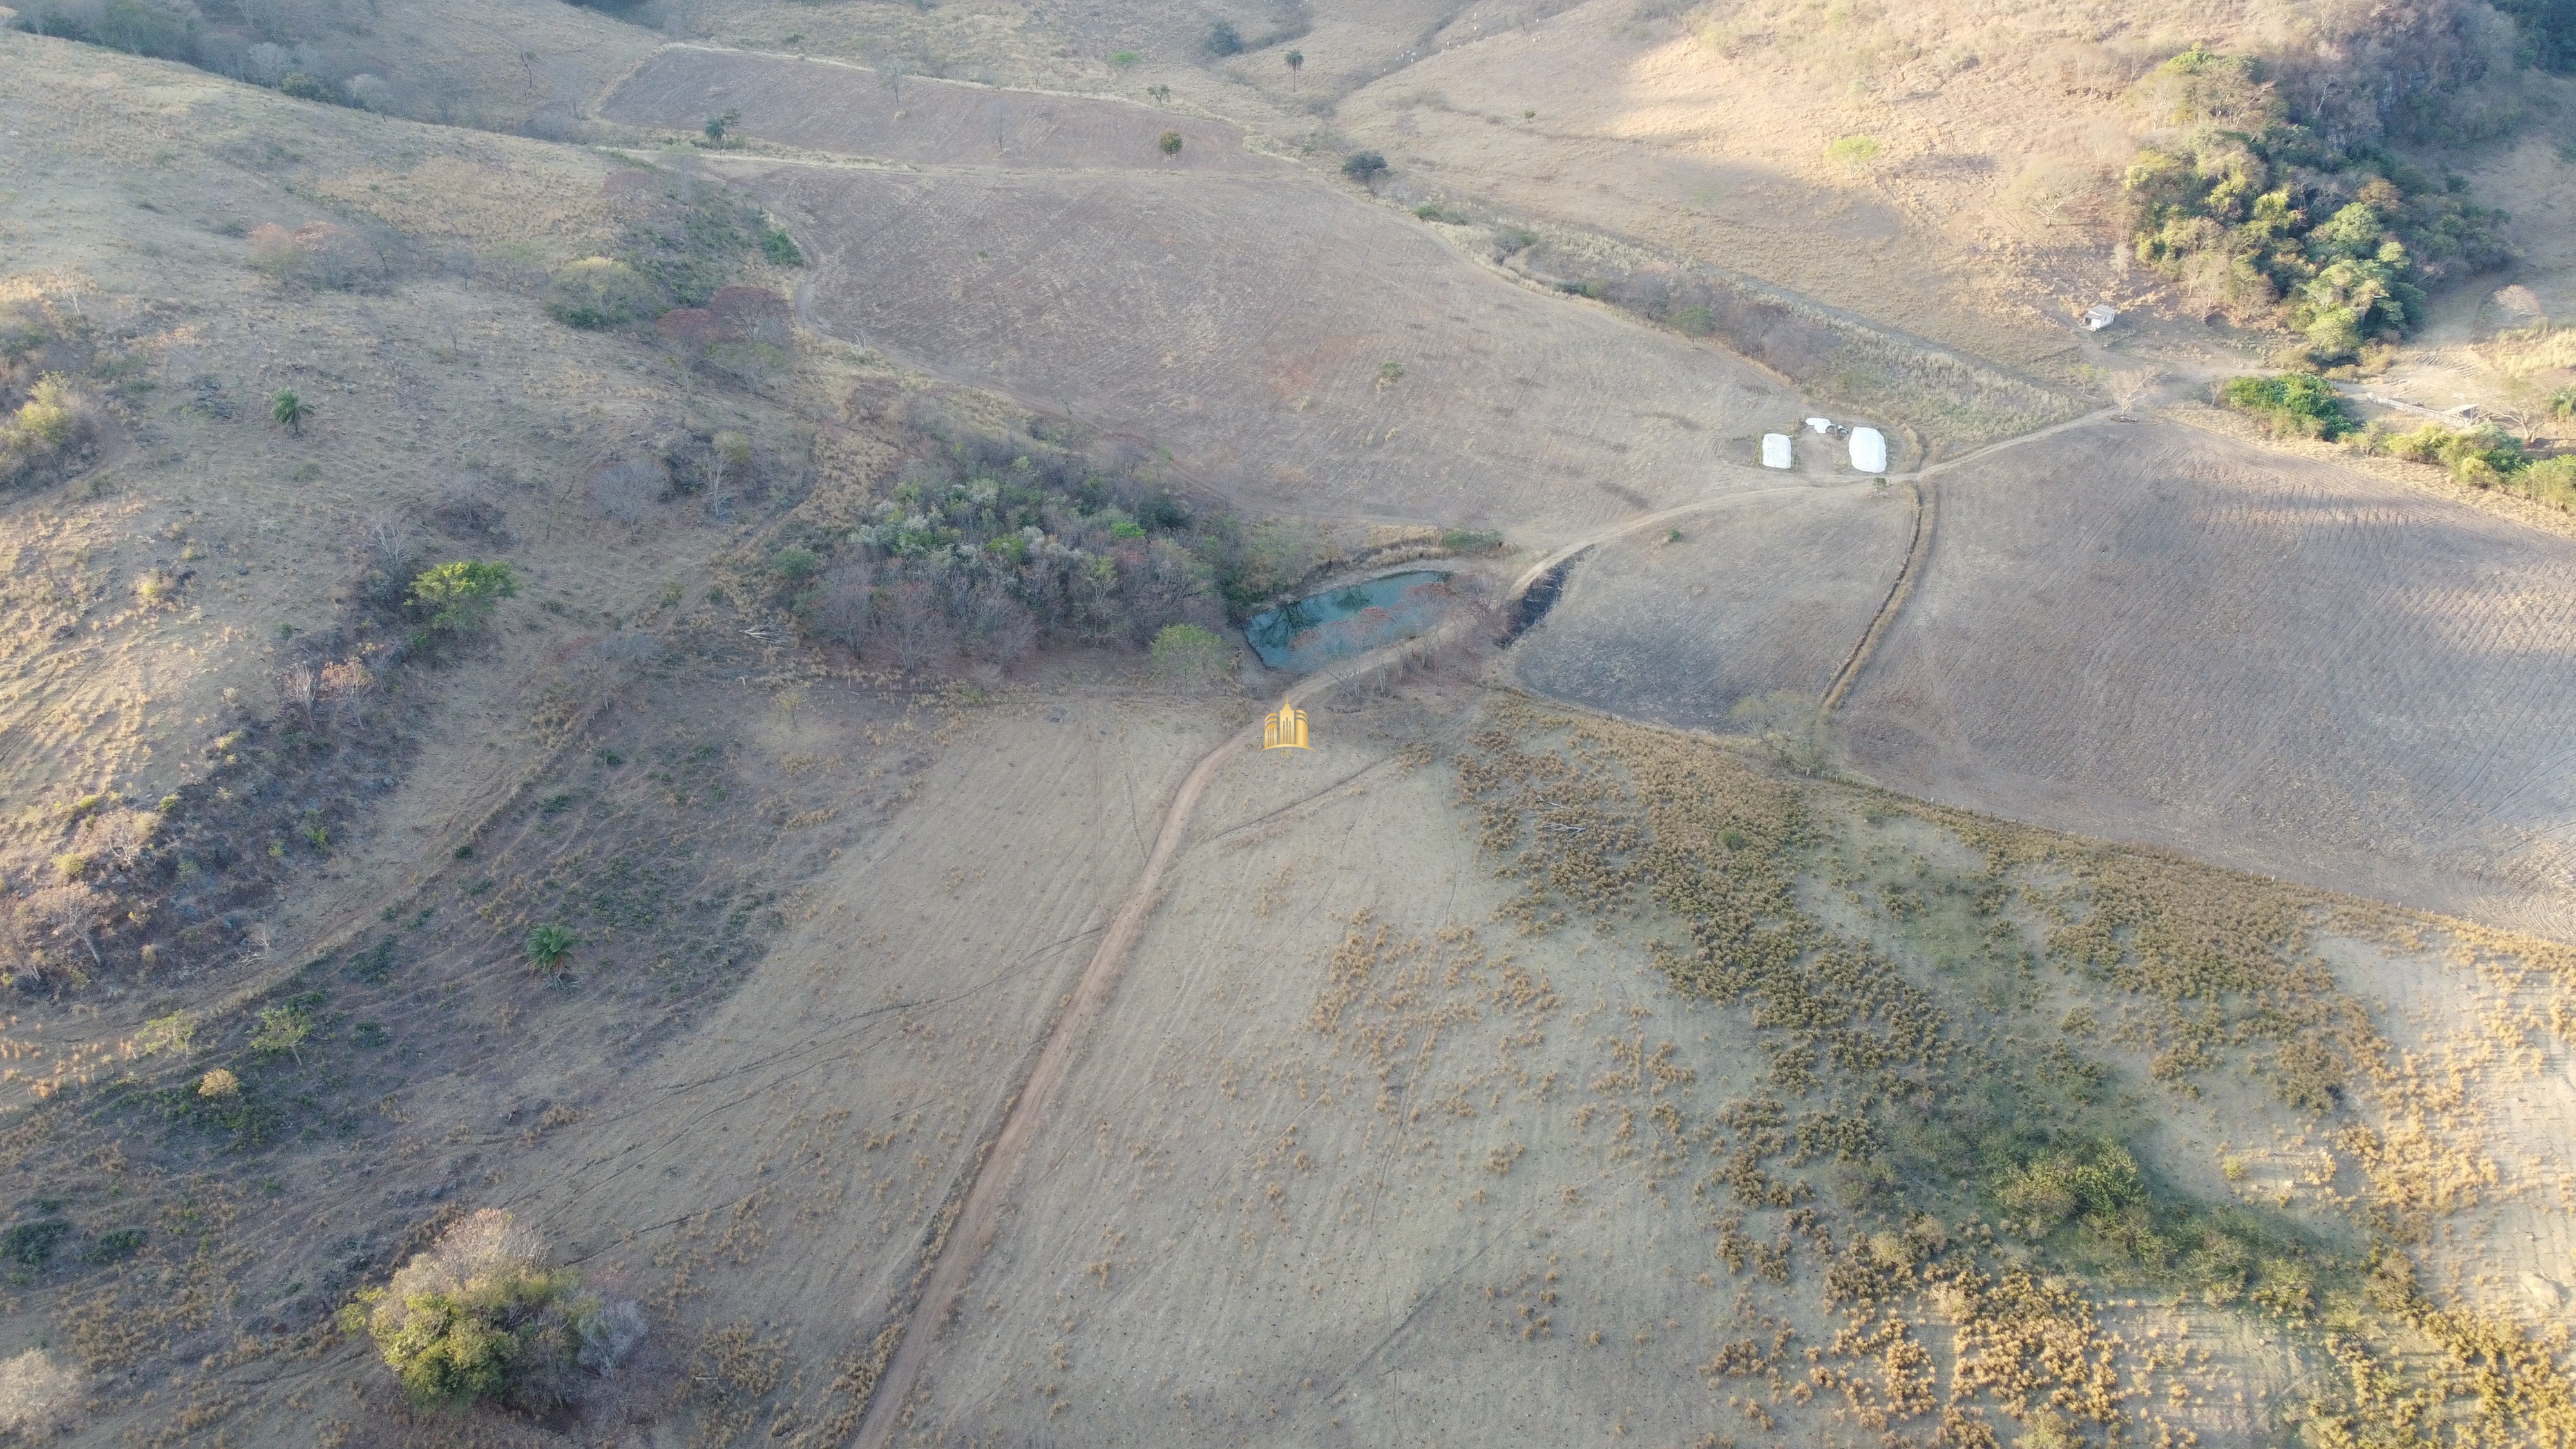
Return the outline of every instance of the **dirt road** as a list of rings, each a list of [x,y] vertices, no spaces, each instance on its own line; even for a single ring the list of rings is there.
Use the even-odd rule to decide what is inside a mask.
[[[1115,914],[982,1157],[955,1222],[943,1239],[897,1348],[873,1392],[853,1442],[860,1449],[880,1449],[890,1444],[901,1417],[974,1268],[990,1245],[1028,1147],[1093,1024],[1116,991],[1126,961],[1156,904],[1201,795],[1229,753],[1256,745],[1261,729],[1256,722],[1196,761],[1166,806],[1151,853]],[[1514,599],[1542,577],[1586,549],[1617,538],[1765,497],[1807,491],[1804,485],[1721,494],[1611,523],[1549,553],[1515,580],[1510,591]],[[1313,699],[1342,682],[1442,637],[1437,634],[1388,646],[1311,675],[1288,689],[1290,704]],[[2044,438],[2108,415],[2106,411],[1994,444],[1957,459],[1893,478],[1924,489],[1932,476],[2021,443]],[[1901,595],[1891,597],[1871,626],[1870,638],[1883,631],[1886,613],[1901,604]]]

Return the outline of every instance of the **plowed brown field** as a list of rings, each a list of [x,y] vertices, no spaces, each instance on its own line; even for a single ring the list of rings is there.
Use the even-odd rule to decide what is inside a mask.
[[[1729,711],[1741,700],[1783,689],[1821,697],[1886,596],[1911,539],[1915,508],[1907,489],[1854,484],[1747,496],[1742,505],[1684,521],[1678,542],[1657,531],[1594,550],[1574,564],[1556,606],[1513,650],[1520,680],[1539,692],[1621,715],[1692,729],[1730,732]]]
[[[2567,891],[2576,830],[2576,545],[2341,468],[2268,453],[2173,425],[2102,425],[2065,434],[1946,475],[1926,574],[1840,716],[1857,766],[1895,788],[2073,831],[2170,845],[2198,856],[2393,900],[2570,934],[2576,926]]]

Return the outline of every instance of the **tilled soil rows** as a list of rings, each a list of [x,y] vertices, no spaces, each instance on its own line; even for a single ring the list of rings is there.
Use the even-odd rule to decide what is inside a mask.
[[[2009,452],[1943,478],[1939,533],[1913,598],[1839,715],[1853,762],[1896,789],[2079,832],[2163,844],[2221,861],[2365,894],[2563,935],[2576,930],[2566,879],[2576,847],[2576,643],[2576,545],[2342,469],[2266,453],[2171,425],[2100,425]]]

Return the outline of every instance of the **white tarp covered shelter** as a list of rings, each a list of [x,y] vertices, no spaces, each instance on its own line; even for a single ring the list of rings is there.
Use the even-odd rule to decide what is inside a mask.
[[[1769,433],[1763,436],[1761,444],[1761,457],[1763,466],[1776,469],[1788,469],[1794,467],[1794,453],[1792,440],[1787,434]]]
[[[2107,304],[2096,304],[2085,311],[2084,318],[2088,330],[2097,332],[2106,328],[2114,323],[2120,315],[2116,309]]]
[[[1810,417],[1804,420],[1807,427],[1811,431],[1821,434],[1830,432],[1832,428],[1831,420],[1824,417]]]
[[[1886,473],[1888,456],[1885,436],[1877,429],[1866,427],[1855,427],[1850,434],[1849,445],[1851,464],[1857,471],[1873,474]]]

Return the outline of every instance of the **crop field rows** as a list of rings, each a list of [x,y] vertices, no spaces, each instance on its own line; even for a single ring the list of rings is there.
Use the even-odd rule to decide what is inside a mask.
[[[1892,787],[2073,831],[2148,841],[2371,896],[2561,933],[2574,929],[2566,875],[2576,849],[2576,643],[2576,545],[2341,469],[2266,454],[2170,425],[2102,425],[2001,454],[1943,479],[1939,531],[1920,586],[1838,717],[1853,764]]]

